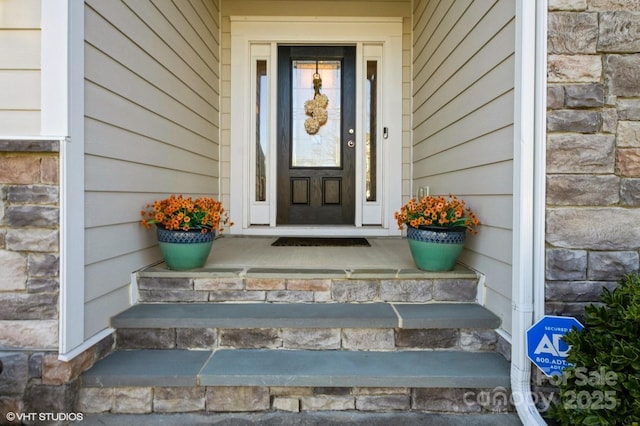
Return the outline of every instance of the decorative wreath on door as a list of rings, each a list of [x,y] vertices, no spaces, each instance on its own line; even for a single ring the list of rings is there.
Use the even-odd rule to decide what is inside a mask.
[[[322,80],[320,75],[318,72],[318,63],[316,60],[316,71],[313,75],[314,97],[304,103],[305,113],[310,117],[305,120],[304,126],[308,134],[314,135],[319,131],[320,127],[326,123],[328,118],[327,108],[329,101],[328,97],[320,92],[322,85]]]

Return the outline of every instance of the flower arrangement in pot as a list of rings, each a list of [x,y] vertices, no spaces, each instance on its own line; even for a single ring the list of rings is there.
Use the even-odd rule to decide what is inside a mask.
[[[414,198],[410,200],[395,213],[395,218],[400,229],[407,225],[407,236],[411,253],[418,268],[429,271],[445,271],[453,269],[463,247],[467,230],[475,235],[480,222],[472,210],[466,206],[465,202],[450,194],[448,198],[441,196],[425,196],[418,200]]]
[[[144,227],[149,228],[155,223],[157,236],[161,251],[168,268],[176,270],[182,270],[198,268],[204,266],[217,233],[223,231],[225,225],[231,226],[228,215],[220,202],[210,197],[201,197],[194,200],[190,197],[172,195],[168,198],[154,201],[141,211],[142,218],[141,223]]]

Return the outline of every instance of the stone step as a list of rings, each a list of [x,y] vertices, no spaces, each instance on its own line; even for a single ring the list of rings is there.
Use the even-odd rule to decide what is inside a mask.
[[[470,351],[494,351],[499,338],[494,330],[501,324],[499,318],[481,306],[469,303],[392,304],[382,303],[353,304],[349,303],[293,304],[252,303],[248,304],[220,304],[216,303],[188,304],[144,304],[136,305],[112,319],[112,325],[116,330],[116,344],[119,349],[194,349],[198,350],[267,348],[271,349],[360,350],[444,349]]]
[[[139,350],[117,351],[97,363],[81,377],[84,387],[187,387],[200,386],[271,387],[361,387],[394,388],[509,388],[509,363],[499,354],[490,352],[478,353],[454,351],[401,351],[395,352],[373,351],[257,350],[242,350],[191,351],[190,350]]]
[[[112,318],[111,326],[118,329],[129,328],[382,328],[419,329],[469,328],[494,329],[500,327],[500,319],[482,306],[472,303],[433,303],[425,304],[369,303],[363,304],[341,303],[306,304],[258,303],[227,304],[221,303],[194,303],[188,304],[165,303],[161,304],[138,304]]]
[[[345,303],[380,302],[415,303],[436,302],[476,302],[478,277],[476,273],[462,267],[447,272],[431,273],[414,269],[312,269],[290,268],[250,268],[207,268],[195,271],[171,271],[151,268],[137,272],[137,280],[139,301],[152,303],[173,302],[339,302]]]

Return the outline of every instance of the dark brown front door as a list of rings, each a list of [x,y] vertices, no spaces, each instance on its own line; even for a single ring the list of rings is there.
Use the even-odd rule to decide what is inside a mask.
[[[346,224],[354,225],[355,214],[355,46],[280,46],[278,50],[278,117],[277,224],[331,225]],[[318,92],[327,97],[329,103],[322,109],[322,102],[308,104],[305,110],[305,102],[315,98],[314,79],[318,74],[322,82]],[[314,107],[325,110],[312,112],[308,106]],[[322,116],[325,112],[327,116],[324,124]]]

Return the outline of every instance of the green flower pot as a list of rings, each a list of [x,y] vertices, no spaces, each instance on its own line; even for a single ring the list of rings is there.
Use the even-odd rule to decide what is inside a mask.
[[[435,272],[440,271],[448,271],[453,269],[463,248],[466,234],[466,229],[463,227],[442,227],[431,226],[427,227],[416,228],[408,227],[407,232],[407,236],[410,249],[413,259],[417,267],[422,270]]]
[[[211,250],[216,233],[211,231],[203,234],[198,230],[183,231],[179,230],[175,231],[157,227],[157,237],[163,257],[168,268],[174,270],[186,270],[200,268],[204,266]]]

